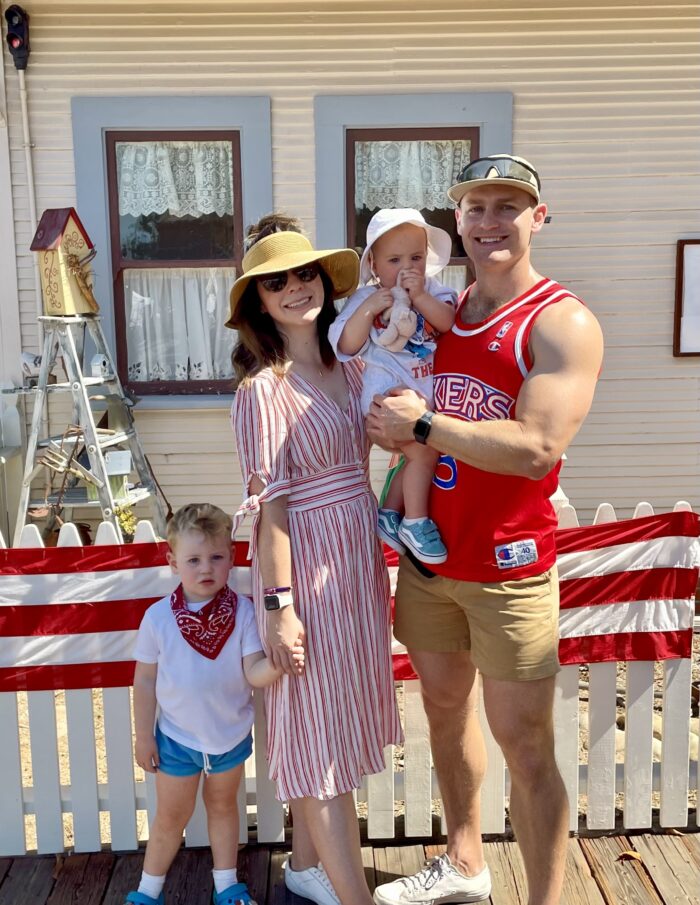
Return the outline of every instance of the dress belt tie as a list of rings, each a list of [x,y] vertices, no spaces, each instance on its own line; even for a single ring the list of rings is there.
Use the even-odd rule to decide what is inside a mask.
[[[350,501],[367,493],[370,489],[364,470],[357,462],[347,465],[337,466],[309,476],[278,481],[267,485],[259,494],[252,494],[243,501],[234,515],[232,535],[234,539],[238,529],[248,514],[252,517],[251,536],[247,557],[252,557],[254,543],[256,536],[261,504],[275,499],[281,496],[288,496],[287,507],[289,511],[305,511]]]

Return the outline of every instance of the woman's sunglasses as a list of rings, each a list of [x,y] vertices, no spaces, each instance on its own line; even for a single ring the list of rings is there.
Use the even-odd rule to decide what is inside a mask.
[[[320,270],[319,265],[312,263],[294,269],[269,276],[256,278],[258,284],[262,285],[265,290],[272,293],[279,293],[284,289],[288,281],[288,276],[291,271],[301,282],[306,283],[312,282],[315,278],[319,276]]]

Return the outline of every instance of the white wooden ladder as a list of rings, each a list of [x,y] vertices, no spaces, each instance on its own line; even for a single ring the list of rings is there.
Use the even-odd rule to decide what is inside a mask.
[[[13,545],[18,547],[30,506],[50,504],[64,508],[100,507],[103,521],[113,524],[119,539],[123,539],[116,508],[131,505],[148,498],[153,500],[153,519],[156,530],[164,537],[167,507],[140,444],[131,410],[132,402],[126,396],[107,345],[98,315],[83,314],[67,316],[43,316],[39,318],[44,330],[43,350],[37,387],[17,388],[15,392],[33,395],[34,399],[32,422],[28,438],[23,480],[20,493]],[[69,435],[42,438],[44,408],[48,393],[71,393],[73,406],[72,423],[80,428]],[[105,454],[108,449],[129,451],[138,482],[116,498],[109,477]],[[47,465],[60,473],[67,471],[81,483],[76,486],[66,486],[39,502],[30,501],[32,483],[37,474]],[[59,355],[67,378],[65,382],[49,383],[49,377]],[[92,344],[91,373],[85,373],[86,330]],[[109,429],[96,427],[95,414],[107,410]],[[79,463],[75,452],[82,447],[86,450],[90,468]]]

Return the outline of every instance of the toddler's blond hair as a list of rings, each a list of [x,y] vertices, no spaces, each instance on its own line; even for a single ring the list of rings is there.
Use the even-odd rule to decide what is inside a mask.
[[[167,540],[172,550],[179,536],[186,532],[194,530],[199,531],[208,538],[226,535],[230,537],[232,529],[232,520],[230,516],[217,506],[207,503],[189,503],[177,510],[167,526]]]

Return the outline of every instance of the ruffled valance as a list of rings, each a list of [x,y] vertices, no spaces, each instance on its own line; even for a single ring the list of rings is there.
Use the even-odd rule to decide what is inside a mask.
[[[452,207],[446,196],[446,189],[454,183],[459,172],[470,160],[471,141],[467,140],[431,140],[427,141],[355,141],[355,205],[358,210],[364,207],[368,209],[399,207],[433,210]]]
[[[187,141],[147,142],[116,142],[116,156],[119,196],[119,214],[135,216],[169,213],[179,217],[188,215],[194,217],[215,213],[220,216],[233,214],[232,167],[232,145],[226,141]]]

